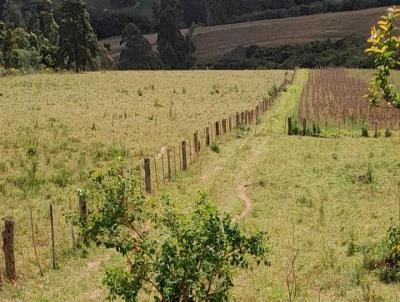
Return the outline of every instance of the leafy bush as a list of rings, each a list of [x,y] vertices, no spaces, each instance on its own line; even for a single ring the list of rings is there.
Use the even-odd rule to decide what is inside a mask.
[[[74,222],[80,226],[81,233],[91,242],[113,249],[127,259],[127,268],[114,268],[107,271],[103,283],[109,288],[109,300],[120,298],[126,301],[138,301],[138,297],[142,291],[152,292],[154,301],[229,301],[229,291],[233,286],[233,269],[237,267],[245,268],[249,265],[252,257],[258,264],[267,263],[266,257],[268,250],[263,233],[247,236],[243,234],[237,224],[233,223],[230,217],[219,213],[216,207],[210,203],[204,195],[199,198],[189,213],[183,213],[175,209],[173,202],[165,197],[163,201],[166,208],[155,210],[151,201],[146,199],[140,191],[140,186],[120,164],[103,171],[91,172],[90,183],[80,194],[89,200],[90,210],[87,221],[75,217]],[[156,201],[159,206],[164,205],[160,201]]]
[[[216,153],[220,153],[220,148],[218,144],[219,143],[213,142],[212,141],[210,148],[212,151]]]
[[[364,265],[367,269],[372,270],[376,270],[381,281],[387,283],[396,282],[400,282],[400,228],[392,225],[388,230],[386,235],[379,245],[372,249],[366,249],[364,252]]]
[[[363,128],[362,126],[361,132],[362,130],[361,136],[367,138],[369,137],[369,133],[368,128],[364,126]]]

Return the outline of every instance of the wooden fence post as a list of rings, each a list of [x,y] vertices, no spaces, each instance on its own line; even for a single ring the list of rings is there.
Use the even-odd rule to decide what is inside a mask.
[[[51,243],[52,257],[52,266],[54,270],[57,268],[56,263],[56,258],[55,243],[55,239],[54,220],[54,215],[53,206],[54,205],[50,204],[50,214],[51,232],[51,239],[52,245]]]
[[[174,145],[173,149],[174,147],[174,173],[176,176],[177,171],[176,156],[176,149]]]
[[[171,158],[170,149],[168,146],[167,153],[167,176],[169,181],[173,180],[172,179],[172,175],[171,162]]]
[[[186,145],[186,141],[182,141],[181,150],[182,148],[182,170],[185,171],[187,170],[187,158]]]
[[[218,120],[215,124],[215,132],[217,137],[220,136],[220,128],[219,124],[220,124]]]
[[[229,119],[229,133],[233,132],[232,131],[232,116],[230,116]]]
[[[165,185],[166,179],[165,175],[164,162],[164,154],[162,151],[161,155],[162,165],[162,170],[163,182]]]
[[[15,226],[15,222],[12,218],[7,218],[5,221],[5,227],[2,235],[3,239],[3,250],[5,258],[5,264],[6,274],[7,278],[11,281],[15,281],[16,279],[15,257],[14,254],[14,242]]]
[[[210,127],[206,127],[206,145],[208,148],[211,144],[210,129]]]
[[[226,134],[227,132],[227,121],[228,120],[224,119],[222,121],[222,128],[223,134]]]
[[[246,123],[245,122],[245,113],[243,110],[241,113],[241,119],[240,117],[241,123],[242,124]]]
[[[2,277],[3,273],[2,268],[0,265],[0,292],[2,292],[3,288],[3,279]]]
[[[194,146],[195,154],[198,156],[200,152],[200,147],[199,136],[199,132],[196,130],[194,134]]]
[[[159,190],[159,184],[158,173],[157,168],[156,157],[153,158],[154,164],[155,176],[157,189]]]
[[[83,225],[83,227],[85,227],[87,226],[88,216],[88,210],[86,197],[84,192],[79,192],[79,202],[80,218]],[[85,245],[87,242],[87,238],[86,234],[83,234],[81,238]]]
[[[293,134],[292,131],[292,119],[290,116],[288,119],[288,134],[289,136]]]
[[[145,182],[145,191],[150,194],[152,193],[152,189],[151,174],[151,165],[150,158],[145,158],[144,161]]]
[[[240,125],[240,113],[238,112],[236,112],[236,127]]]

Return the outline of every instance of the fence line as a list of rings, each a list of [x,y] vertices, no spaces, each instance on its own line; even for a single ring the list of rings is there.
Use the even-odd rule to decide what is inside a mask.
[[[269,110],[276,100],[278,96],[288,85],[293,83],[296,71],[294,70],[291,79],[285,78],[279,87],[275,87],[271,94],[251,109],[233,113],[223,118],[216,121],[212,122],[204,127],[204,131],[195,130],[193,134],[180,139],[177,153],[176,145],[164,146],[157,155],[149,156],[143,158],[142,163],[135,167],[138,175],[141,190],[148,194],[154,194],[154,180],[158,189],[160,189],[159,174],[163,174],[161,184],[173,181],[173,177],[180,171],[182,172],[187,171],[190,167],[199,157],[204,150],[211,147],[215,139],[232,133],[233,129],[243,126],[247,126],[256,125],[258,120],[262,114]],[[17,271],[15,263],[15,220],[11,218],[6,218],[3,233],[3,250],[5,262],[5,275],[7,280],[14,282],[17,278]],[[51,202],[49,206],[50,230],[50,237],[51,265],[53,269],[59,267],[56,256],[56,237],[55,235],[56,223],[55,217],[57,212],[54,205]],[[86,196],[84,192],[78,191],[78,205],[79,219],[83,226],[87,225],[89,210]],[[73,250],[80,246],[85,245],[88,241],[87,234],[82,234],[77,238],[75,238],[74,228],[69,224]],[[43,275],[43,270],[40,263],[37,250],[38,245],[34,233],[34,219],[31,207],[31,216],[32,247],[35,253],[40,275]],[[2,290],[3,284],[3,273],[1,265],[0,267],[0,291]],[[158,173],[157,160],[161,161],[161,173]],[[71,203],[69,203],[69,210],[72,210]],[[152,158],[154,162],[152,166]]]

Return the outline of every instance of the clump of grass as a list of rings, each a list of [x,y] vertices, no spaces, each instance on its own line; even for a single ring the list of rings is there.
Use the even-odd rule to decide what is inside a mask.
[[[143,96],[144,93],[142,89],[140,87],[137,91],[138,96]]]
[[[391,130],[387,128],[385,131],[385,137],[391,137],[392,135],[392,134]]]
[[[361,132],[362,130],[361,136],[367,138],[369,137],[369,133],[368,128],[364,126],[363,128],[362,126]]]
[[[218,154],[220,153],[220,148],[218,143],[216,142],[212,142],[210,146],[210,149],[214,152]]]
[[[351,232],[349,236],[350,237],[347,243],[347,256],[349,257],[353,256],[356,252],[357,248],[355,241],[355,237],[354,232]]]
[[[400,282],[400,227],[392,225],[389,228],[385,236],[382,241],[373,248],[365,249],[364,252],[364,268],[371,270],[376,271],[381,281],[385,283],[389,283]]]
[[[62,188],[67,187],[65,186],[69,183],[68,182],[70,175],[66,170],[65,167],[62,167],[51,179],[53,183]]]
[[[358,176],[357,179],[360,182],[364,184],[372,184],[374,181],[373,170],[371,166],[368,166],[367,172],[364,174]]]

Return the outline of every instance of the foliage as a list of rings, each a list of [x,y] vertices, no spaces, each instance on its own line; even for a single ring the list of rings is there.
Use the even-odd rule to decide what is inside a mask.
[[[279,1],[273,0],[181,0],[183,9],[182,12],[186,26],[189,26],[193,22],[210,25],[237,23],[260,20],[294,17],[323,13],[356,10],[382,6],[387,6],[400,3],[398,0],[382,0],[378,1],[374,0],[344,0],[340,1],[334,0],[281,0]]]
[[[122,37],[121,44],[125,44],[125,45],[121,52],[119,61],[118,66],[119,69],[138,69],[142,70],[155,69],[160,69],[162,65],[156,53],[152,49],[150,44],[142,35],[138,27],[135,24],[131,23],[126,26],[126,27],[122,33]]]
[[[374,249],[369,249],[364,251],[364,266],[369,269],[377,271],[381,281],[388,283],[393,282],[400,282],[400,227],[392,225],[388,230],[386,235],[379,245]]]
[[[119,36],[128,23],[135,23],[143,34],[148,34],[154,31],[154,27],[151,21],[147,17],[143,16],[139,16],[132,13],[126,12],[117,12],[109,10],[90,10],[91,19],[91,23],[99,39],[102,39],[113,36]]]
[[[178,26],[175,12],[177,4],[175,0],[162,0],[160,8],[160,20],[158,36],[158,40],[157,40],[160,57],[165,67],[172,69],[186,69],[190,68],[194,65],[195,59],[193,55],[195,51],[195,47],[192,38],[194,27],[191,28],[187,34],[183,36]]]
[[[74,65],[77,73],[80,70],[86,70],[86,67],[95,68],[96,59],[98,50],[97,43],[97,38],[90,23],[90,17],[86,7],[86,4],[80,0],[69,0],[63,2],[60,12],[61,17],[60,22],[60,40],[59,45],[60,65],[70,68]]]
[[[334,41],[330,40],[320,41],[316,41],[295,45],[290,45],[272,48],[268,48],[255,45],[244,47],[240,46],[231,52],[227,54],[212,67],[219,69],[256,69],[260,68],[273,69],[292,69],[295,67],[307,68],[330,67],[344,66],[350,68],[369,68],[373,67],[373,60],[364,54],[366,44],[363,38],[356,35],[350,35],[344,38]]]
[[[139,185],[120,164],[110,167],[105,171],[95,171],[91,173],[89,186],[84,191],[91,203],[88,223],[82,223],[79,219],[75,219],[81,230],[90,240],[109,249],[113,249],[126,258],[128,268],[115,268],[107,271],[104,281],[109,290],[109,297],[112,301],[119,297],[126,301],[138,301],[140,291],[154,289],[154,301],[228,301],[229,291],[233,286],[233,269],[237,267],[246,268],[250,263],[249,255],[259,263],[266,261],[267,250],[263,233],[248,236],[244,235],[230,217],[219,213],[216,207],[209,202],[205,196],[201,196],[190,213],[183,213],[175,209],[172,201],[164,197],[165,209],[160,213],[152,208],[152,203],[141,194]]]
[[[0,21],[0,65],[2,65],[8,69],[13,68],[25,70],[34,69],[38,68],[41,59],[39,51],[34,47],[37,47],[37,37],[34,33],[30,34],[26,32],[23,28],[17,28],[13,30],[10,28],[6,29],[5,24]]]
[[[389,83],[389,78],[392,70],[400,66],[400,62],[398,58],[398,51],[400,47],[400,39],[396,34],[396,23],[400,16],[400,9],[394,7],[389,9],[387,15],[381,17],[376,27],[375,24],[371,30],[371,36],[368,40],[370,47],[366,51],[374,57],[377,70],[374,80],[371,82],[368,97],[373,105],[378,105],[382,101],[400,108],[400,94],[393,91],[393,85]]]

